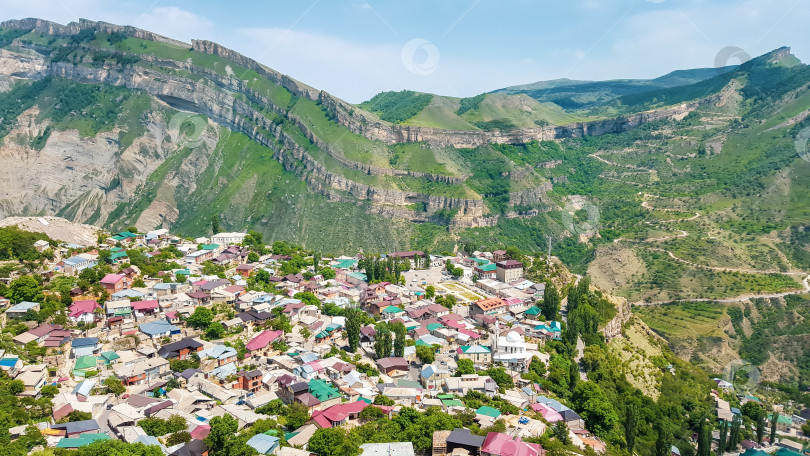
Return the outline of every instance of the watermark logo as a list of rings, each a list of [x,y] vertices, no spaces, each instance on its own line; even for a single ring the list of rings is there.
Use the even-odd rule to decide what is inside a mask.
[[[173,142],[179,149],[186,148],[195,148],[201,146],[204,142],[203,136],[207,127],[207,118],[199,114],[183,112],[179,112],[172,116],[168,125],[168,133]]]
[[[417,75],[426,76],[435,72],[438,67],[440,56],[438,48],[428,40],[417,38],[409,41],[403,46],[401,53],[401,59],[404,66],[412,73]]]
[[[810,140],[810,127],[805,127],[796,135],[795,142],[795,148],[800,158],[810,163],[810,147],[808,147]]]
[[[733,385],[736,391],[741,392],[752,392],[757,389],[761,381],[761,372],[757,367],[746,361],[737,359],[727,365],[723,372],[723,379]]]
[[[743,49],[735,46],[728,46],[723,48],[716,54],[714,64],[716,70],[718,75],[723,75],[730,72],[734,69],[728,66],[742,64],[751,59],[750,55]]]
[[[567,201],[562,212],[562,219],[563,225],[568,231],[577,236],[583,236],[590,237],[597,233],[600,217],[600,212],[597,206],[587,201],[582,197],[578,198],[572,198]]]

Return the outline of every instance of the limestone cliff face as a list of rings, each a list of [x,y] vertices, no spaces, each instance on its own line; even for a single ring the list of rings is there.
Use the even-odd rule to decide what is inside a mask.
[[[586,122],[578,122],[561,126],[552,126],[504,131],[462,130],[448,130],[392,124],[374,119],[368,114],[322,91],[319,100],[334,116],[339,123],[355,133],[363,135],[368,138],[390,144],[425,141],[437,146],[460,148],[476,148],[490,143],[503,144],[522,144],[534,140],[543,141],[626,132],[644,124],[662,119],[681,118],[707,101],[695,101],[667,108],[632,114],[615,118]]]

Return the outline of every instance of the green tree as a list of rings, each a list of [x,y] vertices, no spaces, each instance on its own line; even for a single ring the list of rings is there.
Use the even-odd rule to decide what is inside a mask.
[[[427,346],[423,345],[421,346],[417,346],[415,351],[417,356],[421,363],[426,364],[430,364],[434,362],[435,358],[435,349],[431,346]]]
[[[770,425],[770,441],[772,445],[775,441],[776,439],[776,435],[777,427],[778,423],[779,413],[774,411],[771,418]]]
[[[569,431],[567,426],[564,421],[560,420],[552,425],[552,435],[559,441],[564,445],[568,445],[572,442],[569,437]]]
[[[172,434],[167,438],[166,443],[167,446],[172,446],[177,445],[183,443],[188,443],[192,438],[188,431],[179,431]]]
[[[378,324],[376,327],[376,333],[374,346],[377,359],[390,356],[392,346],[391,333],[388,324],[383,322]]]
[[[225,333],[225,329],[221,322],[212,322],[205,330],[205,334],[208,339],[218,339],[222,337]]]
[[[85,412],[77,410],[74,410],[67,415],[63,420],[69,422],[73,422],[84,421],[89,420],[93,418],[92,414],[89,412]]]
[[[16,379],[9,382],[7,386],[8,392],[15,395],[22,393],[25,389],[25,384],[20,380]]]
[[[359,347],[360,331],[361,324],[360,319],[361,310],[354,308],[346,310],[346,334],[348,341],[350,352],[355,353]]]
[[[631,402],[626,406],[624,425],[626,447],[628,454],[633,454],[633,450],[635,446],[635,442],[638,424],[638,408],[635,402]]]
[[[671,433],[665,424],[659,424],[657,430],[658,436],[655,445],[654,456],[671,456],[672,439],[672,435]]]
[[[187,324],[196,329],[204,329],[210,326],[213,321],[214,315],[211,309],[202,306],[198,306],[186,321]]]
[[[317,429],[310,439],[307,446],[307,450],[320,456],[356,456],[360,454],[359,446],[349,435],[345,429],[338,427],[333,427],[329,428]]]
[[[766,424],[766,415],[763,409],[761,414],[757,417],[756,424],[756,440],[758,444],[762,444],[764,436]],[[810,435],[809,431],[806,435]]]
[[[299,335],[306,341],[310,338],[312,334],[308,327],[304,326],[299,330]]]
[[[211,220],[212,234],[217,234],[221,232],[220,225],[220,216],[218,215],[212,215]]]
[[[398,357],[404,356],[406,333],[407,335],[407,330],[402,322],[398,322],[390,326],[395,337],[393,344],[393,356]]]
[[[45,385],[40,391],[40,393],[43,397],[48,398],[52,398],[59,394],[59,390],[57,386],[53,385]]]
[[[258,262],[260,258],[258,253],[251,251],[248,255],[248,261],[252,263]]]
[[[364,421],[373,421],[382,418],[386,416],[382,410],[378,407],[372,406],[366,406],[360,413],[358,417]]]
[[[579,375],[579,366],[573,359],[569,366],[569,387],[572,392],[574,391],[579,381],[580,376]]]
[[[12,281],[8,288],[9,293],[8,297],[13,303],[17,303],[25,301],[34,302],[40,302],[44,301],[43,289],[34,277],[25,275],[27,276],[22,276]]]
[[[395,405],[394,401],[388,397],[382,394],[377,394],[379,395],[376,395],[372,403],[376,405],[391,406]]]
[[[114,376],[110,376],[105,379],[103,383],[105,387],[107,393],[115,395],[116,397],[119,396],[125,392],[126,388],[121,380]]]
[[[469,359],[458,359],[457,364],[456,375],[460,376],[461,375],[468,375],[475,374],[475,370],[473,361]]]
[[[425,289],[425,297],[428,299],[433,299],[435,296],[435,287],[432,285],[428,285]]]
[[[238,429],[238,421],[230,415],[226,414],[220,417],[215,417],[210,420],[210,432],[204,441],[209,448],[211,456],[228,456],[224,451],[226,444],[236,433]]]
[[[511,376],[507,373],[503,367],[493,367],[486,370],[482,373],[491,377],[493,381],[497,384],[499,388],[511,388],[514,386],[514,382]]]
[[[556,320],[558,316],[561,301],[559,293],[555,286],[549,282],[547,283],[542,302],[540,307],[544,316],[548,320]]]
[[[604,438],[614,427],[618,422],[618,416],[612,403],[603,389],[595,382],[590,381],[578,383],[572,395],[572,400],[575,410],[579,411],[585,422],[587,429]]]
[[[285,409],[284,414],[287,426],[292,429],[296,429],[302,426],[305,422],[309,420],[310,416],[308,408],[303,404],[299,402],[294,402]]]

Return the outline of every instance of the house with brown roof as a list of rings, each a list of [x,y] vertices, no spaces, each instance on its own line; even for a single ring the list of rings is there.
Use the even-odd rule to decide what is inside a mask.
[[[498,315],[507,311],[508,307],[507,303],[500,298],[491,298],[479,300],[472,303],[470,307],[470,316],[473,317],[480,314],[487,315]]]
[[[407,375],[409,370],[409,363],[405,358],[399,357],[388,357],[386,358],[382,358],[377,361],[380,371],[392,377]]]

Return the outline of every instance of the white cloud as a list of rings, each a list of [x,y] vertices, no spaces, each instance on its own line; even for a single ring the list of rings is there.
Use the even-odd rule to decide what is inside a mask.
[[[204,17],[196,14],[190,11],[173,6],[167,7],[156,7],[142,14],[135,19],[133,24],[137,27],[170,37],[188,42],[193,38],[199,39],[207,36],[210,32],[214,25],[211,21]]]

